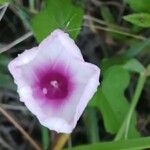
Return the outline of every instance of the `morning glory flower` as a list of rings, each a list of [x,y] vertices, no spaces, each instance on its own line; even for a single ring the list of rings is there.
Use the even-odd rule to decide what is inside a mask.
[[[74,42],[67,33],[65,33],[59,29],[56,29],[45,39],[39,44],[39,46],[25,51],[16,58],[9,63],[8,67],[10,72],[13,76],[14,80],[18,87],[17,92],[19,93],[20,99],[27,107],[38,119],[42,125],[50,129],[59,132],[65,133],[69,133],[73,130],[76,125],[78,120],[83,112],[86,106],[96,91],[99,84],[99,79],[100,71],[98,67],[90,63],[85,62],[83,58],[79,49]]]

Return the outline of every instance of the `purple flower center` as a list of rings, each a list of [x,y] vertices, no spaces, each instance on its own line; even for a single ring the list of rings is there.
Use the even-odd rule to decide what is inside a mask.
[[[66,98],[69,92],[69,85],[67,77],[65,76],[60,72],[52,71],[53,70],[49,71],[40,79],[40,83],[39,86],[41,90],[41,91],[45,96],[46,97],[49,99],[62,99]]]
[[[62,63],[56,65],[51,64],[50,66],[48,65],[43,65],[37,69],[36,70],[37,81],[36,79],[33,85],[33,95],[37,98],[44,101],[46,100],[46,102],[51,102],[55,104],[59,104],[65,101],[72,92],[73,90],[74,85],[72,81],[72,77],[69,68],[67,67]]]

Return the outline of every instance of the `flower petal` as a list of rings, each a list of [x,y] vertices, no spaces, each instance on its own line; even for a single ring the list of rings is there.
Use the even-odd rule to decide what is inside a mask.
[[[20,100],[25,103],[25,104],[33,114],[35,114],[39,120],[41,124],[47,127],[52,130],[59,132],[70,133],[74,128],[78,120],[85,108],[87,104],[94,94],[99,84],[99,78],[100,72],[99,68],[92,64],[88,63],[84,61],[80,51],[71,38],[70,40],[69,35],[58,29],[49,36],[44,40],[43,40],[39,46],[26,51],[20,55],[15,59],[11,61],[8,67],[15,80],[15,82],[18,86],[18,92],[20,96]]]
[[[53,58],[59,56],[57,55],[61,53],[61,51],[65,51],[66,55],[69,53],[73,56],[82,61],[83,61],[83,58],[79,48],[78,48],[73,40],[68,37],[70,36],[66,33],[65,33],[59,29],[57,29],[53,32],[45,39],[40,43],[39,48],[41,52],[42,55],[45,50],[46,56],[49,56]]]
[[[16,84],[20,86],[23,85],[24,85],[24,80],[22,78],[23,76],[21,71],[21,67],[25,65],[26,64],[27,64],[35,58],[38,52],[37,47],[35,47],[29,50],[25,50],[22,54],[17,55],[19,56],[13,60],[9,63],[8,68],[10,72],[13,76]]]
[[[72,67],[74,70],[75,75],[73,75],[77,78],[75,80],[77,84],[73,94],[72,95],[60,108],[56,111],[52,112],[52,114],[48,113],[48,109],[46,108],[43,110],[47,110],[48,116],[45,120],[41,120],[40,122],[47,127],[58,132],[62,132],[69,133],[73,130],[79,118],[83,112],[87,104],[92,97],[96,91],[99,84],[99,78],[100,72],[99,68],[94,65],[87,63],[77,62],[75,63],[72,59],[72,64],[70,65],[76,64],[76,66],[72,66]],[[54,121],[56,121],[51,124],[49,123],[53,120]],[[78,66],[80,66],[80,70],[79,71]],[[48,107],[51,109],[53,108]]]

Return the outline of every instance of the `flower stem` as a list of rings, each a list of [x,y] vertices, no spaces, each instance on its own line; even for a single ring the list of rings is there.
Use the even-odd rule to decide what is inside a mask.
[[[132,115],[137,104],[139,99],[142,92],[142,88],[143,89],[146,78],[144,74],[145,73],[141,73],[139,78],[138,83],[136,88],[135,93],[132,100],[132,105],[131,103],[130,109],[128,113],[127,119],[126,119],[125,134],[125,139],[127,139],[129,128],[130,123],[132,116]]]
[[[46,127],[42,126],[41,125],[42,138],[43,150],[46,150],[48,148],[49,142],[49,131]]]
[[[58,134],[55,142],[53,145],[53,146],[51,150],[61,150],[69,138],[70,134],[60,133],[62,134]]]
[[[115,141],[118,140],[124,135],[124,138],[127,139],[129,129],[130,123],[132,116],[133,113],[140,97],[142,90],[143,89],[146,78],[145,73],[141,72],[138,80],[137,87],[136,87],[134,95],[131,101],[131,103],[129,111],[122,125],[121,126],[121,127],[118,132],[115,138]]]

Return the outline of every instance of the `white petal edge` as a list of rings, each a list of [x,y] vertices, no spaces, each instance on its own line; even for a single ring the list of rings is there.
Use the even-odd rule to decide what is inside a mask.
[[[84,110],[88,103],[92,98],[97,91],[97,89],[100,84],[99,82],[100,70],[97,66],[93,66],[98,69],[95,70],[97,70],[95,74],[90,80],[84,91],[83,95],[82,95],[78,104],[74,120],[73,127],[74,128],[76,124],[76,123],[79,119]]]
[[[20,67],[26,64],[27,64],[35,58],[38,52],[38,48],[36,47],[33,48],[29,50],[26,50],[22,53],[17,56],[19,57],[17,57],[11,61],[8,65],[8,68],[10,72],[13,76],[14,80],[17,85],[23,86],[24,84],[23,79],[22,81],[22,76],[21,72]]]
[[[68,33],[66,33],[59,29],[57,29],[55,30],[46,38],[40,43],[39,48],[40,50],[44,50],[42,49],[49,51],[49,52],[53,51],[53,49],[49,50],[47,50],[49,46],[50,45],[54,45],[54,43],[55,43],[57,47],[58,43],[62,45],[61,46],[66,53],[70,53],[78,59],[82,61],[84,61],[83,57],[80,50],[76,45],[74,41],[70,38]]]

